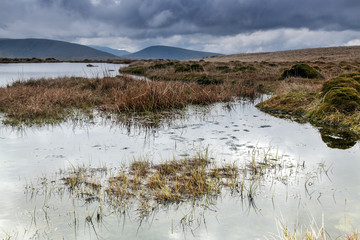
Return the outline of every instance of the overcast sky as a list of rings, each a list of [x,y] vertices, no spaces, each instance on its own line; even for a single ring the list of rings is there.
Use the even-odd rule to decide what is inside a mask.
[[[84,44],[101,45],[131,51],[136,51],[151,45],[167,45],[205,51],[218,52],[228,54],[232,53],[270,51],[316,47],[347,45],[360,45],[360,0],[0,0],[0,38],[45,38],[61,40]]]

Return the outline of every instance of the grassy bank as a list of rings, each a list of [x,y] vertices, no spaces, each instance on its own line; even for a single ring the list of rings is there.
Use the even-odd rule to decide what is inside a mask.
[[[320,89],[315,91],[310,89],[304,90],[293,90],[287,93],[275,95],[268,100],[258,104],[257,107],[264,111],[277,114],[288,114],[297,116],[318,123],[326,124],[336,127],[343,127],[352,129],[359,134],[360,130],[360,78],[360,73],[345,73],[324,82]]]
[[[171,81],[164,81],[148,82],[123,76],[114,78],[97,78],[93,79],[79,78],[60,78],[52,80],[42,79],[23,82],[16,82],[5,88],[0,88],[0,111],[4,113],[4,123],[13,125],[28,124],[57,123],[68,119],[81,117],[92,118],[95,110],[107,114],[136,113],[140,114],[145,113],[160,113],[167,110],[181,109],[190,104],[208,104],[221,101],[231,101],[235,97],[240,96],[255,97],[255,90],[237,85],[224,84],[214,85],[202,85],[195,83],[190,83]]]

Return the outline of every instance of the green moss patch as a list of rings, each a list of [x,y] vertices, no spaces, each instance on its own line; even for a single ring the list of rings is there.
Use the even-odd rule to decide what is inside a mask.
[[[329,92],[332,88],[339,88],[343,87],[352,88],[356,90],[356,91],[360,91],[360,83],[353,79],[354,78],[346,77],[339,77],[326,81],[323,85],[322,90],[322,94],[324,95]]]
[[[286,78],[289,77],[297,77],[313,79],[317,78],[321,78],[321,74],[315,69],[308,65],[303,63],[297,63],[289,69],[284,70],[280,78],[281,80]]]
[[[359,109],[360,98],[359,97],[359,93],[356,89],[349,87],[335,87],[330,90],[325,96],[323,105],[326,109],[325,111],[329,112],[333,111],[332,108],[344,113],[349,113]]]
[[[304,115],[307,110],[307,106],[317,97],[317,93],[313,92],[293,92],[286,94],[280,95],[276,95],[269,99],[258,104],[257,107],[264,111],[283,114],[287,114]]]
[[[261,110],[269,112],[297,115],[316,123],[322,123],[338,127],[346,127],[351,129],[358,133],[360,132],[360,84],[354,78],[360,75],[359,73],[350,73],[348,74],[343,74],[333,79],[326,81],[323,86],[321,92],[292,92],[281,95],[276,95],[269,99],[257,105]]]

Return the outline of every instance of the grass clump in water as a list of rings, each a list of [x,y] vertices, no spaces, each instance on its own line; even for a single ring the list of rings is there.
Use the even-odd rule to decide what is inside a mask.
[[[134,206],[145,216],[151,213],[152,209],[171,204],[177,204],[183,202],[197,203],[205,201],[211,203],[225,190],[229,190],[233,194],[237,194],[242,199],[249,198],[253,202],[261,180],[276,172],[276,179],[281,179],[282,175],[287,168],[279,158],[270,156],[269,151],[260,156],[260,152],[253,152],[252,161],[241,166],[236,163],[228,163],[216,164],[210,158],[207,150],[193,157],[176,160],[169,160],[161,163],[155,164],[147,160],[133,160],[128,167],[124,167],[119,170],[115,169],[109,170],[105,167],[101,168],[74,167],[69,171],[61,171],[59,177],[61,184],[56,181],[45,181],[49,184],[52,184],[61,190],[61,194],[65,193],[62,185],[65,185],[71,195],[88,202],[95,202],[106,203],[111,207],[122,211]],[[47,191],[47,186],[42,181],[41,186]],[[254,160],[259,157],[264,159]]]

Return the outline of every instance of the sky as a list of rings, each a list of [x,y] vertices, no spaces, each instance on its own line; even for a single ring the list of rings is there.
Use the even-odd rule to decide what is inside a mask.
[[[360,45],[360,0],[0,0],[0,38],[43,38],[60,40],[89,45],[98,45],[127,50],[133,52],[152,45],[164,45],[180,47],[196,50],[215,52],[226,54],[271,51],[319,47]]]

